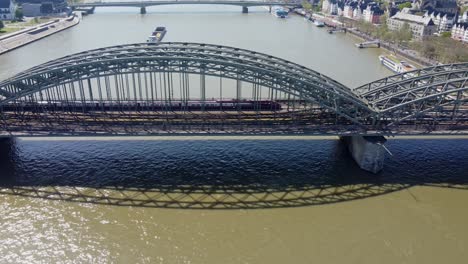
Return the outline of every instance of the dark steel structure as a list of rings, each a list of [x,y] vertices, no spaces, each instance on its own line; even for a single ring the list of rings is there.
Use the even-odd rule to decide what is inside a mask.
[[[415,125],[413,133],[419,130],[423,133],[442,131],[466,131],[468,122],[468,87],[467,83],[468,77],[468,62],[459,64],[441,65],[420,69],[406,73],[387,77],[354,89],[360,98],[367,101],[370,107],[378,113],[376,119],[388,129],[398,133],[403,133],[407,126]]]
[[[197,43],[161,43],[156,45],[148,44],[130,44],[92,50],[68,56],[34,67],[0,83],[0,135],[7,136],[34,135],[143,135],[207,133],[214,134],[282,134],[381,135],[404,134],[468,134],[467,103],[468,94],[467,77],[468,64],[442,65],[386,78],[355,89],[351,89],[326,76],[298,64],[265,54],[238,48]]]

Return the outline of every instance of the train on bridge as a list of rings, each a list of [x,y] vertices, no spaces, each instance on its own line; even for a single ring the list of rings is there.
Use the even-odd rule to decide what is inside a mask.
[[[151,101],[125,101],[115,100],[113,101],[51,101],[21,102],[9,103],[1,106],[1,111],[6,112],[26,111],[29,112],[53,112],[57,111],[70,112],[116,111],[134,111],[138,112],[161,111],[255,111],[278,111],[282,109],[282,105],[278,102],[267,100],[194,100],[187,101],[177,100]]]

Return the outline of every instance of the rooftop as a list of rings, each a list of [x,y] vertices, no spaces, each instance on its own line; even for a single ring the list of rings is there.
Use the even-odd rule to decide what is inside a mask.
[[[9,8],[10,6],[11,0],[0,0],[0,8]]]
[[[395,19],[409,22],[427,25],[433,25],[433,22],[431,18],[429,17],[425,17],[402,12],[398,12],[392,17],[390,18]]]

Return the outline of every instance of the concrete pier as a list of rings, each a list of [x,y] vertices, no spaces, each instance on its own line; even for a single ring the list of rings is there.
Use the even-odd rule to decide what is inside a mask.
[[[242,13],[246,13],[244,14],[248,13],[248,7],[243,6],[242,9]]]
[[[146,7],[141,7],[140,10],[140,14],[146,14],[147,10],[146,12]]]
[[[345,136],[341,138],[347,145],[349,151],[354,159],[361,169],[375,173],[376,173],[383,169],[384,160],[385,156],[385,150],[383,145],[387,140],[382,136]]]

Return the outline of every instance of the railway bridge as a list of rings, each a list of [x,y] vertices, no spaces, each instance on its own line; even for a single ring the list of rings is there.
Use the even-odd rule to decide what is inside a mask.
[[[468,63],[435,66],[388,77],[356,88],[350,88],[320,73],[292,62],[269,55],[239,48],[199,43],[168,42],[156,44],[127,44],[91,50],[67,56],[39,65],[0,82],[0,137],[27,136],[48,136],[171,135],[212,134],[271,135],[284,134],[307,135],[336,135],[344,138],[358,164],[364,169],[375,171],[382,169],[385,136],[402,135],[468,135]]]
[[[242,13],[248,13],[248,8],[256,6],[266,6],[270,7],[270,12],[272,6],[300,7],[302,2],[296,1],[266,0],[260,1],[262,0],[162,0],[160,1],[121,1],[123,2],[115,1],[100,1],[71,4],[70,5],[73,9],[78,10],[85,7],[91,8],[102,7],[136,7],[140,8],[140,13],[145,15],[146,11],[146,7],[152,6],[165,5],[233,5],[242,7]]]

